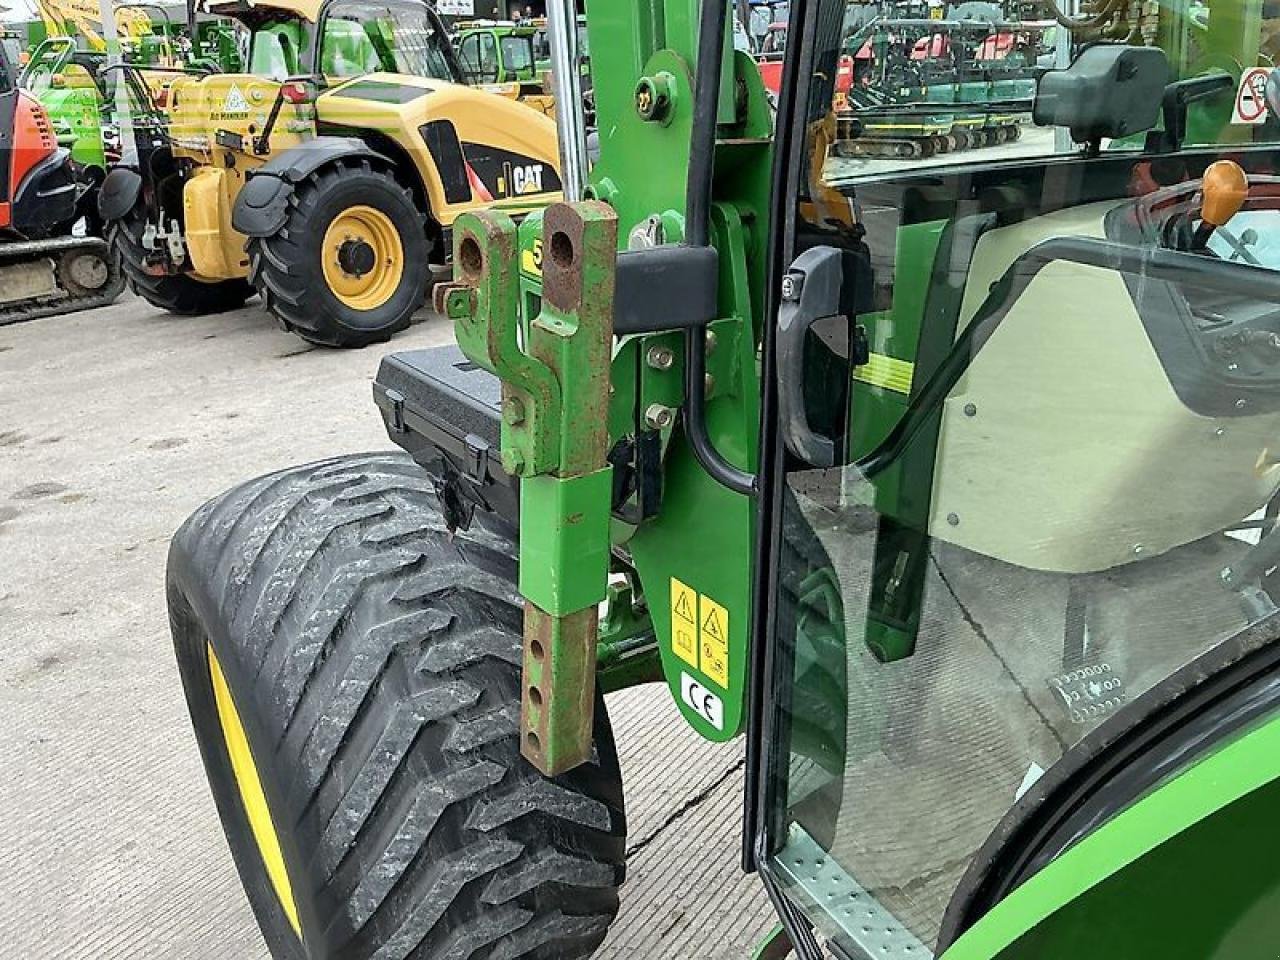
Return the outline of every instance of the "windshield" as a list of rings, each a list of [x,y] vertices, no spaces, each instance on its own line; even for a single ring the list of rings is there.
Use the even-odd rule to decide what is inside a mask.
[[[385,72],[448,80],[455,80],[448,49],[448,43],[427,5],[418,3],[359,2],[355,0],[343,0],[331,6],[323,21],[320,72],[328,77],[351,77],[373,72]]]
[[[998,858],[1015,825],[1112,732],[1134,725],[1224,648],[1274,621],[1280,599],[1280,467],[1274,453],[1280,422],[1280,126],[1265,102],[1278,21],[1171,3],[1145,4],[1135,33],[1118,21],[1062,29],[1055,21],[1018,19],[1019,3],[984,21],[879,15],[862,21],[828,0],[814,14],[819,44],[802,74],[814,78],[798,96],[807,157],[796,175],[794,269],[836,271],[842,295],[802,341],[802,362],[779,373],[780,394],[799,393],[789,414],[779,532],[776,721],[771,772],[770,871],[846,956],[916,958],[935,956],[963,931],[964,887]],[[1169,91],[1195,91],[1184,117],[1160,111]]]
[[[530,78],[534,75],[535,63],[532,40],[529,35],[508,35],[502,37],[500,41],[502,56],[502,61],[506,70],[513,74],[521,77]]]

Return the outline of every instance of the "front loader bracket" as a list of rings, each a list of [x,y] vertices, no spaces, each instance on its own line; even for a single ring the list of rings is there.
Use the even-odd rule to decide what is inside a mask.
[[[613,482],[608,456],[608,418],[618,223],[612,210],[599,201],[556,204],[545,211],[543,293],[540,312],[533,318],[521,317],[516,224],[501,211],[482,211],[461,216],[454,226],[454,261],[458,280],[438,293],[438,304],[455,322],[457,342],[467,357],[502,380],[501,456],[504,470],[521,480],[520,590],[526,601],[521,745],[526,758],[545,774],[556,775],[587,761],[591,756],[599,603],[606,598]]]

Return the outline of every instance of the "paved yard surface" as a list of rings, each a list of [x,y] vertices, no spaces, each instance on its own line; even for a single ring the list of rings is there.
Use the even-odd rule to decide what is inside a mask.
[[[0,783],[0,958],[160,958],[256,960],[267,956],[238,883],[203,778],[170,650],[163,597],[163,566],[169,536],[194,507],[235,482],[287,465],[336,454],[390,447],[370,398],[370,382],[386,346],[346,353],[314,349],[276,328],[257,307],[203,320],[169,317],[128,296],[114,307],[0,329],[0,736],[5,756]],[[627,782],[632,856],[621,916],[600,956],[611,958],[743,958],[772,919],[758,882],[736,872],[741,784],[741,745],[709,746],[687,731],[660,687],[615,694],[610,703]],[[451,335],[446,323],[430,318],[396,339],[389,349],[436,345]]]

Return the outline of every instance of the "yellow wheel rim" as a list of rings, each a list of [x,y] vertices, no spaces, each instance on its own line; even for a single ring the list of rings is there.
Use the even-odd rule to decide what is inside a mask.
[[[400,285],[404,271],[403,247],[398,232],[390,218],[382,212],[369,206],[353,206],[340,213],[330,224],[323,238],[321,253],[323,273],[328,288],[343,305],[355,310],[366,311],[377,309],[390,300]]]
[[[213,649],[209,645],[208,656],[211,678],[219,720],[233,773],[258,851],[276,896],[296,935],[301,938],[300,923],[279,840],[239,714],[232,699],[225,677]]]

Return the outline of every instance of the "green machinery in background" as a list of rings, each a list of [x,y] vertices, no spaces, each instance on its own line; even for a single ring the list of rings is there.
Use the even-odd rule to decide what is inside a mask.
[[[588,177],[581,127],[560,120],[564,202],[517,223],[499,211],[472,211],[452,224],[455,283],[436,289],[458,344],[385,357],[373,393],[399,454],[335,458],[256,479],[206,504],[176,535],[170,556],[168,602],[179,667],[211,787],[249,899],[274,957],[586,958],[604,941],[625,872],[625,798],[604,693],[645,682],[665,683],[682,719],[712,742],[747,737],[743,866],[758,872],[781,921],[760,956],[980,960],[1067,957],[1262,960],[1280,939],[1280,875],[1272,826],[1280,800],[1280,457],[1279,83],[1271,76],[1272,9],[1264,2],[1043,4],[1060,29],[1052,64],[1014,102],[974,100],[965,112],[1030,115],[1018,141],[948,156],[847,158],[833,152],[839,60],[846,55],[845,0],[794,0],[776,115],[752,59],[731,49],[728,3],[594,0],[588,17],[601,152]],[[572,11],[552,9],[556,59],[573,76]],[[904,122],[933,103],[898,104]]]
[[[111,100],[114,83],[108,73],[106,44],[91,27],[102,28],[98,18],[82,24],[85,11],[48,2],[42,5],[46,35],[32,47],[19,83],[44,106],[59,144],[69,149],[85,183],[100,184],[119,147]],[[167,8],[145,3],[115,4],[115,11],[132,25],[121,41],[124,61],[142,71],[154,99],[162,106],[168,82],[185,71],[220,72],[236,69],[240,57],[234,29],[228,22],[201,15],[188,23],[174,23]],[[94,191],[89,191],[86,210],[96,218]]]

